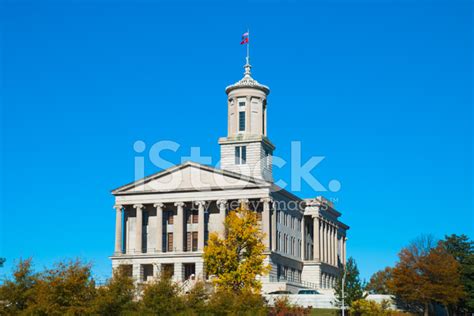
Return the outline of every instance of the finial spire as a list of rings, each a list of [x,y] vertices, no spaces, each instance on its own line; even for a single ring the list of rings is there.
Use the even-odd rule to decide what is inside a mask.
[[[245,34],[244,32],[244,36],[246,36],[246,41],[247,50],[246,63],[244,66],[245,71],[244,73],[245,77],[250,77],[251,75],[251,70],[249,50],[250,43],[249,38],[249,28]]]

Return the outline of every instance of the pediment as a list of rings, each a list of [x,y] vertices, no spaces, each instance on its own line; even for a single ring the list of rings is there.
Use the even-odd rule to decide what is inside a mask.
[[[196,191],[223,190],[228,189],[271,186],[272,185],[264,180],[252,178],[244,175],[199,164],[191,162],[188,162],[159,172],[116,189],[111,192],[115,195],[151,192]]]

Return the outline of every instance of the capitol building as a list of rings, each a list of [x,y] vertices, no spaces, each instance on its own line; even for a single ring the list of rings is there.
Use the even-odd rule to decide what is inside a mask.
[[[269,88],[253,79],[250,65],[247,61],[243,79],[224,89],[227,95],[228,121],[227,136],[219,139],[220,153],[220,169],[193,162],[187,162],[169,168],[113,190],[116,214],[115,235],[115,250],[111,257],[113,269],[122,265],[137,282],[145,282],[157,277],[164,271],[171,274],[176,282],[183,282],[190,279],[205,279],[209,277],[204,270],[202,254],[210,233],[215,232],[224,237],[224,219],[229,211],[241,205],[257,213],[258,222],[264,234],[266,262],[272,267],[268,275],[261,276],[262,291],[266,293],[278,290],[287,290],[293,292],[305,288],[324,290],[332,289],[346,261],[346,236],[349,227],[338,219],[341,215],[330,201],[322,197],[308,198],[299,197],[275,184],[272,175],[272,158],[275,147],[267,135],[267,117]]]

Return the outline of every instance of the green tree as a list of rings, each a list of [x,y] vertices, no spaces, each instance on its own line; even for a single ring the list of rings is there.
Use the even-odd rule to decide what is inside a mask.
[[[388,286],[388,282],[391,278],[392,267],[387,267],[383,270],[381,270],[373,274],[370,279],[368,284],[366,285],[365,290],[373,294],[390,294],[389,288]]]
[[[119,315],[128,313],[135,310],[136,306],[134,300],[136,289],[132,278],[128,276],[127,272],[122,266],[113,271],[113,276],[105,285],[98,288],[97,291],[97,296],[94,303],[94,313],[100,315]]]
[[[345,306],[351,306],[354,301],[365,298],[364,291],[363,292],[364,285],[360,280],[358,267],[354,259],[351,256],[347,261],[342,274],[338,278],[335,287],[334,287],[337,305],[341,306],[343,298]],[[345,272],[344,295],[342,293],[342,280]]]
[[[453,234],[447,237],[442,241],[448,252],[454,257],[461,267],[461,283],[463,284],[466,295],[458,304],[454,309],[459,313],[474,312],[474,242],[470,240],[466,235],[457,235]]]
[[[0,267],[3,267],[4,262],[5,264],[6,259],[7,258],[0,258]]]
[[[207,302],[210,295],[205,283],[199,280],[193,287],[185,296],[185,303],[187,310],[191,310],[198,315],[206,314],[207,310]]]
[[[96,295],[95,283],[91,276],[90,264],[85,264],[78,260],[73,261],[61,262],[56,264],[52,269],[48,269],[41,273],[33,289],[34,297],[34,302],[28,305],[27,314],[42,315],[82,315],[91,313],[91,308],[94,302]]]
[[[240,208],[230,212],[226,218],[224,224],[226,232],[226,238],[221,238],[217,233],[211,233],[209,239],[208,244],[204,250],[204,262],[207,273],[215,276],[213,281],[218,288],[236,291],[247,289],[259,292],[261,288],[261,283],[256,277],[267,273],[269,268],[264,262],[265,257],[264,253],[263,234],[258,226],[256,213],[245,209]]]
[[[32,272],[32,259],[31,258],[24,260],[20,259],[13,272],[13,279],[4,280],[3,284],[0,287],[0,315],[15,315],[27,309],[28,305],[33,302],[34,295],[33,290],[38,280],[38,275]]]
[[[211,296],[208,301],[207,307],[208,315],[230,315],[267,315],[267,309],[266,302],[262,295],[246,289],[235,291],[227,289],[218,288]]]
[[[179,286],[171,280],[169,276],[162,274],[162,276],[157,280],[144,286],[142,299],[140,303],[140,314],[167,315],[174,315],[182,313],[186,310],[185,298],[181,295]]]
[[[464,295],[462,285],[460,281],[460,267],[458,262],[447,251],[443,244],[439,243],[436,247],[426,251],[427,248],[425,243],[414,242],[409,247],[402,249],[399,255],[399,261],[392,271],[392,277],[388,284],[392,292],[399,298],[408,303],[418,303],[423,307],[424,315],[429,315],[430,311],[430,306],[435,302],[446,306],[457,304],[460,298]]]

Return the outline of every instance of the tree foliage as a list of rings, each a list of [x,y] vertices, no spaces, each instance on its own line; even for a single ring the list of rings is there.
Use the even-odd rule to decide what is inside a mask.
[[[113,277],[103,286],[98,288],[97,291],[93,310],[95,314],[102,315],[119,315],[128,313],[136,310],[136,304],[134,300],[136,293],[135,285],[132,278],[128,276],[127,272],[123,268],[119,267],[113,271]]]
[[[258,226],[256,213],[241,208],[230,212],[225,221],[226,238],[221,238],[217,233],[211,233],[209,239],[208,244],[204,250],[204,262],[207,273],[216,277],[213,280],[217,287],[222,290],[242,291],[246,289],[256,291],[261,290],[261,284],[257,277],[267,273],[270,268],[263,263],[265,258],[264,253],[263,234]]]
[[[474,312],[474,242],[470,240],[466,235],[457,235],[453,234],[447,237],[442,241],[448,253],[452,255],[460,265],[461,273],[461,283],[464,285],[465,297],[461,299],[459,303],[453,308],[459,313]]]
[[[34,296],[33,290],[38,280],[38,275],[32,272],[32,259],[30,258],[25,260],[20,259],[13,273],[13,279],[4,280],[3,284],[0,287],[0,315],[15,315],[26,309],[33,300]]]
[[[89,264],[84,264],[78,260],[57,263],[52,269],[48,269],[39,275],[39,277],[33,289],[34,295],[34,300],[27,306],[27,313],[37,315],[82,315],[91,313],[91,307],[95,298],[96,292],[95,283],[92,278]]]
[[[457,303],[464,294],[462,286],[460,282],[460,266],[453,256],[450,255],[442,243],[438,243],[436,247],[428,249],[426,243],[415,242],[402,250],[399,254],[399,261],[392,271],[392,277],[388,284],[391,291],[400,298],[409,303],[418,303],[422,305],[424,310],[425,315],[428,315],[431,304],[435,302],[446,306]]]
[[[374,301],[362,299],[360,299],[353,302],[350,309],[350,315],[357,316],[391,316],[393,312],[388,309],[388,304],[386,303],[380,304]]]
[[[140,309],[144,314],[163,315],[175,315],[184,312],[186,309],[185,299],[182,294],[177,283],[172,282],[171,278],[163,274],[159,279],[144,286],[142,298],[140,304]]]
[[[344,268],[344,272],[339,276],[334,288],[335,292],[336,300],[338,306],[341,306],[343,298],[345,306],[351,306],[353,302],[357,300],[362,299],[366,296],[363,291],[364,286],[360,279],[359,275],[359,271],[356,262],[351,256],[347,261],[347,262]],[[345,272],[344,292],[343,296],[342,283],[342,279]]]
[[[386,268],[377,272],[372,275],[368,283],[365,288],[366,291],[373,294],[391,294],[388,285],[389,280],[391,279],[392,269],[391,267],[386,267]]]

